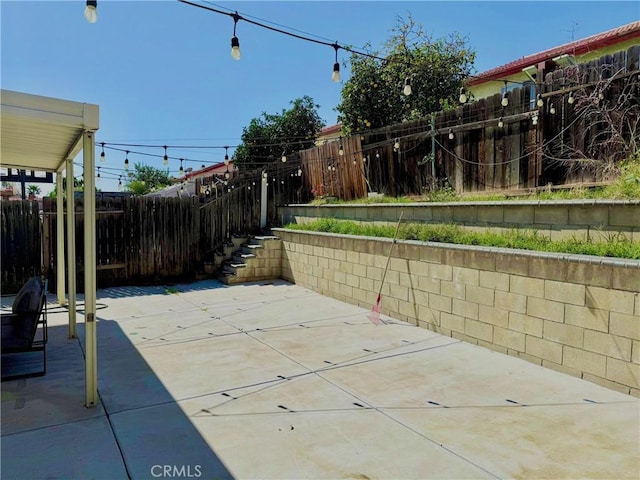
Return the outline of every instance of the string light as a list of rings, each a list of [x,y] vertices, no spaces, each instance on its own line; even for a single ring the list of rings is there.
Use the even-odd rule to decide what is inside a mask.
[[[338,52],[339,46],[336,41],[336,43],[332,45],[335,51],[335,62],[333,67],[333,71],[331,76],[331,80],[334,82],[340,82],[340,66],[338,60]]]
[[[234,21],[233,35],[231,41],[231,57],[235,60],[241,60],[241,53],[240,49],[239,40],[236,35],[236,31],[237,23],[241,18],[236,11],[232,16]]]
[[[98,166],[97,169],[96,182],[98,182],[99,181],[101,176],[100,173],[100,168],[102,167]]]
[[[225,166],[227,166],[229,165],[228,146],[224,146],[225,150],[224,162]]]
[[[409,96],[412,94],[412,90],[410,80],[408,77],[405,80],[403,92],[405,96]]]
[[[169,162],[169,159],[167,153],[167,146],[165,145],[163,146],[164,150],[163,165],[166,166],[168,166]]]
[[[376,158],[378,159],[380,158],[380,154],[378,150],[376,150]]]
[[[544,105],[544,101],[541,94],[537,94],[537,103],[536,103],[538,107],[542,107]]]
[[[117,186],[119,192],[120,191],[122,190],[122,175],[119,176],[118,187]]]
[[[504,126],[503,118],[502,115],[499,119],[498,123],[498,127],[501,128],[505,127]]]
[[[396,151],[397,152],[400,148],[399,138],[398,140],[396,137],[396,139],[393,146],[394,151]]]
[[[553,103],[551,103],[550,106],[550,114],[552,114],[552,115],[556,113],[556,111],[555,107]]]
[[[125,170],[129,170],[129,164],[128,155],[129,151],[127,150],[125,151],[125,155],[124,166]]]
[[[468,99],[467,95],[466,94],[465,87],[461,87],[460,89],[459,102],[462,104],[466,103]]]
[[[92,24],[97,22],[97,0],[87,0],[86,5],[84,11],[84,16],[87,21]]]
[[[283,151],[281,159],[281,162],[284,163],[287,161],[287,157],[286,156],[285,151]]]
[[[183,158],[180,158],[180,165],[179,172],[180,176],[182,176],[184,175]]]
[[[101,146],[102,150],[100,156],[100,162],[105,162],[104,142],[101,142]]]
[[[300,167],[297,172],[297,176],[300,176],[298,177],[302,176],[302,170]]]
[[[505,87],[504,86],[505,90],[501,101],[501,105],[504,107],[508,106],[509,100],[508,102],[507,93],[507,83],[506,79],[504,83]]]
[[[344,154],[344,150],[342,144],[341,142],[339,145],[338,155],[343,156]]]
[[[532,125],[537,125],[538,123],[538,116],[539,115],[535,114],[531,117],[532,121]]]
[[[230,178],[230,172],[228,168],[227,168],[224,175],[226,180]]]
[[[452,129],[449,129],[449,131],[448,136],[450,140],[453,140],[454,138],[454,134]]]
[[[575,97],[573,95],[573,91],[569,92],[568,100],[567,100],[569,104],[573,104],[575,100]]]

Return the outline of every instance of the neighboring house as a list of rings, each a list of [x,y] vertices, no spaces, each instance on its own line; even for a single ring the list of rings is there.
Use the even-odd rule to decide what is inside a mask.
[[[226,178],[230,179],[234,177],[237,172],[234,168],[234,163],[231,158],[226,165],[222,162],[197,170],[191,171],[187,171],[184,176],[175,179],[173,184],[160,190],[148,194],[145,196],[156,197],[180,197],[193,196],[199,193],[201,189],[200,185],[212,183],[207,181],[202,182],[203,179],[216,177],[218,181],[222,181]]]
[[[342,135],[342,124],[338,124],[325,127],[318,132],[316,143],[317,146],[333,141],[338,140]]]
[[[636,21],[617,28],[530,55],[476,75],[467,82],[467,88],[475,100],[505,92],[505,80],[518,83],[507,83],[506,87],[507,91],[519,87],[524,83],[539,84],[547,73],[558,67],[574,64],[585,63],[603,56],[625,51],[631,47],[640,44],[640,21]]]

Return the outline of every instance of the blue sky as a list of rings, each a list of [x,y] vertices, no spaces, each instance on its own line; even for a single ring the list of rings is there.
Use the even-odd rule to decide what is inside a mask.
[[[341,86],[330,81],[334,52],[331,47],[304,42],[241,21],[236,28],[243,56],[239,62],[230,57],[230,44],[233,28],[233,19],[174,1],[98,1],[98,23],[90,24],[83,18],[84,1],[0,1],[1,28],[1,85],[5,89],[99,104],[101,125],[96,141],[179,145],[236,145],[245,126],[262,112],[278,113],[294,99],[309,94],[321,107],[319,113],[327,124],[335,124]],[[279,26],[359,48],[368,43],[379,48],[389,36],[398,16],[412,15],[435,39],[455,31],[468,38],[469,45],[476,50],[476,73],[524,56],[640,19],[640,8],[637,1],[511,2],[358,1],[208,2],[201,3]],[[108,151],[98,188],[115,191],[120,170],[123,166],[124,153]],[[193,168],[223,160],[224,150],[170,149],[169,155],[194,159]],[[131,154],[129,160],[162,167],[162,160]],[[130,148],[162,155],[161,149]],[[180,163],[173,160],[170,169],[176,175]],[[342,69],[343,80],[348,79],[348,71]],[[345,52],[340,51],[340,60],[347,58]]]

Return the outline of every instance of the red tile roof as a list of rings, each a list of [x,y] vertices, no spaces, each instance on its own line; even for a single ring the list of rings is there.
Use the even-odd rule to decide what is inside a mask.
[[[518,73],[524,68],[538,63],[564,54],[577,55],[581,55],[601,48],[619,43],[636,38],[640,38],[640,21],[636,21],[616,28],[534,54],[526,56],[501,66],[483,72],[473,77],[467,84],[471,86],[481,84],[487,81],[501,79],[513,74]]]
[[[319,136],[323,136],[335,133],[340,131],[343,125],[339,123],[339,124],[323,127],[318,134]]]

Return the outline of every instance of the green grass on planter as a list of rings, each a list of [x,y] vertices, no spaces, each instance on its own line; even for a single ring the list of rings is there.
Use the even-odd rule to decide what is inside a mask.
[[[466,230],[458,225],[446,224],[433,225],[429,224],[406,223],[401,225],[398,234],[399,239],[426,241],[470,245],[488,246],[550,252],[567,253],[631,259],[640,259],[640,242],[631,242],[622,235],[611,235],[603,242],[598,242],[573,238],[565,240],[554,241],[534,230],[512,230],[504,233],[490,232],[477,232]],[[290,224],[285,227],[289,229],[366,236],[393,238],[396,226],[388,225],[362,224],[352,221],[323,218],[313,222],[302,224]]]

